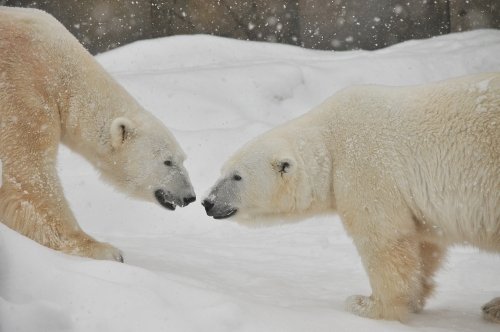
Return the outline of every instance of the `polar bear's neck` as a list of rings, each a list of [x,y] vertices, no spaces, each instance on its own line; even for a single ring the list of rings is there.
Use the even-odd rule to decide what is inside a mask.
[[[100,159],[109,153],[110,145],[110,127],[113,120],[118,117],[134,114],[142,110],[136,101],[94,60],[92,56],[87,57],[71,63],[72,67],[71,75],[63,83],[66,94],[60,101],[59,107],[61,120],[61,139],[64,144],[88,158],[93,163],[99,163]]]
[[[297,197],[296,206],[307,214],[309,210],[315,213],[328,212],[335,209],[335,202],[333,188],[332,177],[333,151],[330,143],[331,121],[324,121],[315,111],[307,113],[301,117],[297,118],[282,126],[277,128],[278,132],[281,131],[281,135],[286,135],[294,150],[301,174],[300,179],[301,183],[296,185],[302,188],[307,188],[300,197]]]

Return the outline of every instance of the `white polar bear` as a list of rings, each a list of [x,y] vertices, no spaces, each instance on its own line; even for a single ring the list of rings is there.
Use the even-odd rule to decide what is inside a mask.
[[[490,252],[500,253],[500,72],[470,76],[432,84],[409,87],[358,86],[339,92],[314,110],[251,141],[235,154],[223,167],[221,176],[203,203],[209,216],[224,218],[234,215],[244,223],[262,223],[275,218],[287,220],[314,214],[338,211],[347,231],[353,239],[369,276],[373,294],[369,296],[353,296],[345,303],[348,310],[365,317],[403,320],[409,311],[420,311],[433,289],[433,275],[441,265],[447,246],[466,243]],[[487,304],[483,309],[485,317],[500,323],[500,297]]]
[[[183,163],[185,156],[181,148],[165,126],[145,110],[118,84],[106,72],[64,27],[50,15],[38,10],[0,7],[0,159],[3,165],[2,184],[0,191],[0,219],[8,226],[44,245],[68,253],[102,259],[123,260],[120,251],[106,243],[100,243],[84,233],[78,225],[64,197],[62,188],[56,172],[56,157],[59,141],[84,156],[101,171],[103,176],[121,190],[135,197],[156,202],[171,210],[177,206],[184,206],[195,200],[195,195]]]

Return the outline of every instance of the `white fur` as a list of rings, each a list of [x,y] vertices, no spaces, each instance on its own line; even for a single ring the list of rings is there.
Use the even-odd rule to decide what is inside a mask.
[[[432,276],[441,264],[447,247],[456,244],[469,244],[481,249],[496,253],[500,252],[500,73],[474,75],[422,86],[406,87],[362,86],[350,88],[338,93],[310,112],[251,141],[235,154],[223,167],[222,175],[207,199],[214,205],[209,214],[219,217],[237,209],[235,220],[246,223],[266,223],[269,217],[285,220],[320,213],[338,211],[346,230],[353,238],[370,278],[373,293],[370,297],[356,296],[349,298],[345,306],[356,314],[373,318],[404,319],[409,311],[420,311],[433,288]],[[297,168],[290,174],[278,173],[272,163],[284,157],[294,160]],[[243,178],[239,181],[231,180],[234,173]]]
[[[51,16],[39,10],[0,7],[0,124],[0,158],[3,162],[3,185],[0,189],[0,218],[6,225],[47,246],[70,253],[97,258],[121,260],[120,252],[109,245],[97,242],[81,230],[67,204],[56,171],[56,156],[60,141],[85,157],[100,170],[104,178],[126,193],[150,201],[156,201],[155,190],[160,189],[171,194],[172,200],[182,202],[182,198],[195,196],[183,163],[185,156],[181,148],[165,126],[145,110],[119,85],[111,77],[61,24]],[[169,159],[173,165],[168,167],[163,163]]]

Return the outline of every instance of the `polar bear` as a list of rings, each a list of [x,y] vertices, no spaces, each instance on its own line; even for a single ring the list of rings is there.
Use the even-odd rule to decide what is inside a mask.
[[[48,247],[68,253],[100,259],[123,261],[121,252],[108,244],[99,242],[82,231],[67,203],[56,170],[56,154],[60,142],[87,158],[101,173],[104,178],[129,195],[148,201],[155,201],[172,211],[177,206],[184,206],[195,200],[195,195],[186,170],[183,165],[185,154],[175,139],[163,124],[140,106],[94,59],[60,23],[50,15],[38,10],[0,7],[0,158],[3,166],[0,193],[0,220],[9,227]]]
[[[447,248],[451,245],[467,243],[486,251],[500,253],[500,73],[474,75],[426,85],[409,87],[357,86],[339,92],[315,109],[250,141],[225,163],[221,176],[202,203],[208,215],[217,218],[235,217],[241,223],[265,223],[277,218],[286,221],[320,213],[338,212],[346,230],[353,239],[369,277],[372,289],[372,296],[353,296],[347,299],[346,308],[358,315],[372,318],[404,320],[409,312],[421,310],[434,287],[432,277],[441,264]],[[500,297],[483,307],[484,317],[500,323]]]

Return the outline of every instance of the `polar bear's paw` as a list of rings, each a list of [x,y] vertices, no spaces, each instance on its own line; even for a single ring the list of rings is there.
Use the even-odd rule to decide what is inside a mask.
[[[107,243],[99,242],[94,242],[91,246],[89,254],[89,257],[96,259],[105,260],[112,260],[120,262],[124,262],[122,251]]]
[[[347,298],[345,302],[345,306],[346,310],[355,314],[359,316],[368,318],[377,319],[397,320],[404,321],[408,313],[408,308],[404,306],[398,305],[389,305],[383,304],[379,301],[374,300],[370,295],[370,297],[358,295],[354,295]]]
[[[345,302],[345,308],[346,310],[355,314],[359,316],[371,318],[376,318],[372,316],[374,301],[369,297],[358,295],[354,295],[347,298]]]
[[[107,243],[97,241],[89,237],[84,237],[84,239],[73,244],[67,249],[61,250],[69,254],[81,256],[101,260],[110,260],[124,263],[123,255],[122,252],[118,249]]]
[[[487,303],[482,307],[483,315],[484,318],[495,323],[500,323],[500,297],[497,297]]]
[[[425,305],[425,298],[423,298],[410,302],[410,308],[411,312],[416,313],[420,313],[423,309]]]

